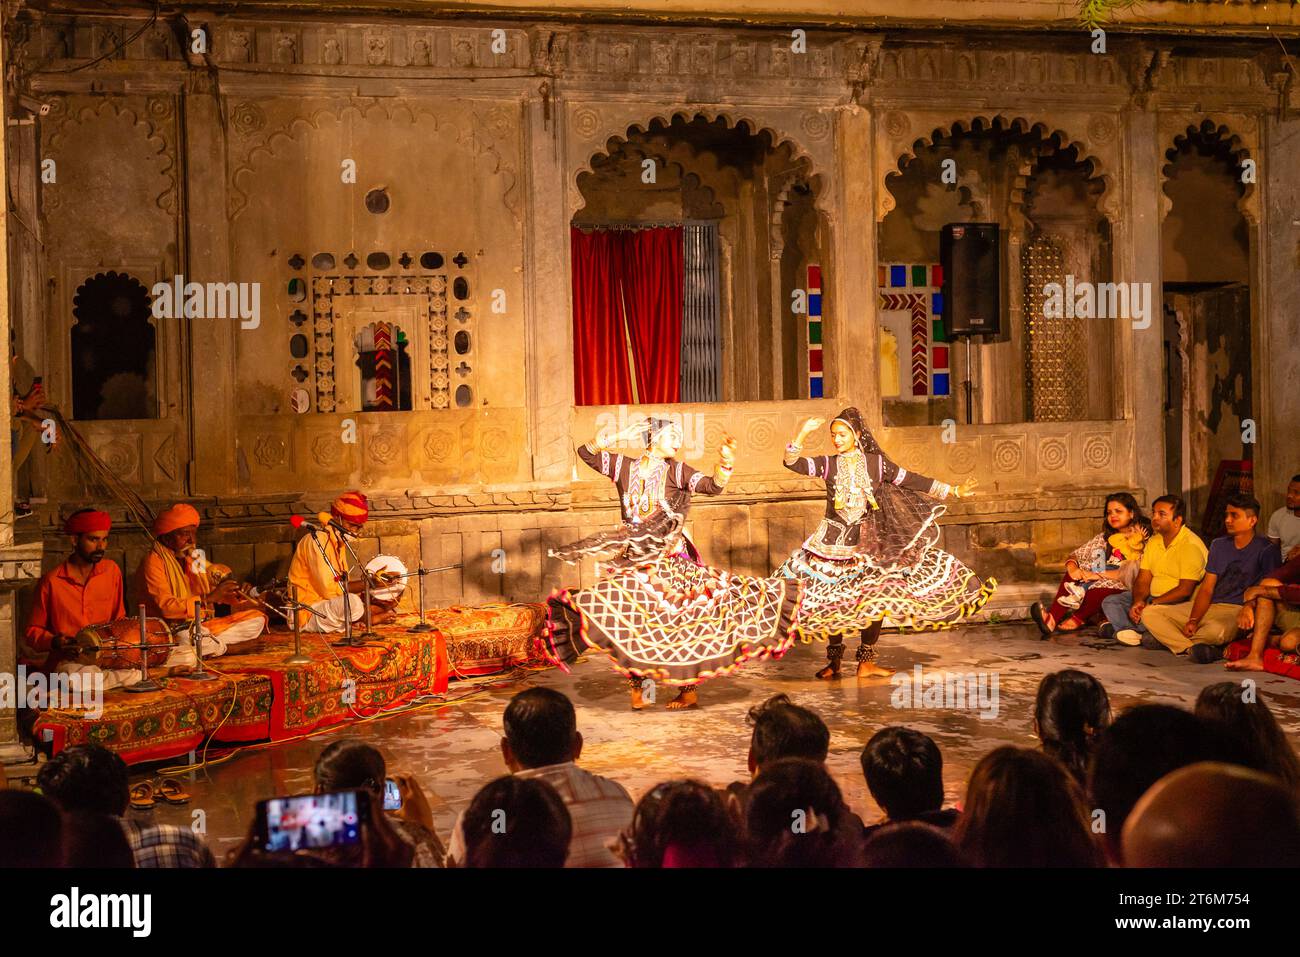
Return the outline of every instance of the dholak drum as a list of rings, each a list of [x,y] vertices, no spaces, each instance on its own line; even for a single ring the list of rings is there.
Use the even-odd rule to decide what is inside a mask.
[[[140,635],[140,621],[136,618],[128,618],[86,627],[77,635],[78,647],[77,660],[86,664],[94,664],[105,670],[124,669],[140,669],[142,658]],[[150,618],[147,622],[148,645],[164,646],[156,649],[151,647],[148,653],[149,668],[161,667],[169,656],[173,642],[172,633],[164,621]]]
[[[378,555],[368,562],[365,569],[375,582],[371,589],[371,597],[376,601],[388,603],[397,601],[405,591],[407,568],[399,558],[389,555]]]

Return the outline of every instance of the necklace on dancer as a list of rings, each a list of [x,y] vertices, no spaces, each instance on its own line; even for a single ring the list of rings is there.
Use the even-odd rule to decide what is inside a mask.
[[[623,499],[625,513],[634,524],[639,524],[645,521],[656,511],[663,497],[667,468],[666,460],[651,456],[652,469],[648,475],[643,473],[644,458],[638,461],[632,470],[632,476]]]

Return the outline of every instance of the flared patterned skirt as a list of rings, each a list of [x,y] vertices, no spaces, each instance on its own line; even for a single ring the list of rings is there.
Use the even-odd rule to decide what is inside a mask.
[[[549,598],[549,622],[543,642],[547,658],[563,667],[591,648],[607,652],[620,672],[673,686],[693,684],[729,673],[749,660],[766,657],[779,658],[793,643],[792,627],[798,610],[801,587],[797,580],[778,578],[761,579],[734,575],[701,565],[678,553],[644,566],[615,568],[593,586],[576,591],[559,590]]]
[[[773,575],[802,581],[804,589],[792,631],[804,641],[858,631],[886,618],[893,626],[915,630],[948,628],[973,614],[984,605],[997,587],[994,579],[983,582],[962,562],[938,547],[923,547],[911,565],[882,567],[864,555],[845,560],[829,560],[800,547]]]

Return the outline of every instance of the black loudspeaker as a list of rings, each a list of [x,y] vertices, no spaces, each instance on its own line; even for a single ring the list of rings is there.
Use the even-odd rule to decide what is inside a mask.
[[[943,225],[940,243],[940,258],[943,277],[942,287],[943,301],[942,321],[946,339],[975,335],[997,336],[1001,330],[1000,291],[1000,257],[999,226],[995,223],[966,223]]]

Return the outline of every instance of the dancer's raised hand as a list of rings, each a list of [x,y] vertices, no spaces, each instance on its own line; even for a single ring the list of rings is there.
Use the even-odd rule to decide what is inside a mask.
[[[952,493],[955,498],[968,498],[972,496],[974,490],[978,483],[974,478],[969,478],[959,486],[953,487]]]
[[[719,455],[721,462],[725,467],[730,468],[734,466],[735,457],[735,453],[737,446],[736,440],[731,435],[724,435],[719,448]]]
[[[805,438],[825,424],[826,419],[819,417],[811,417],[804,421],[800,429],[800,438]]]

